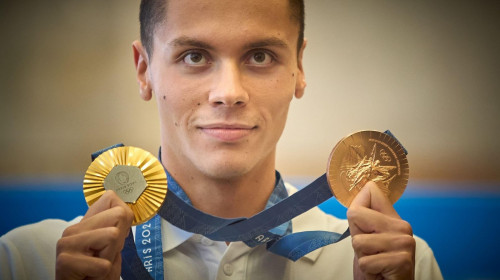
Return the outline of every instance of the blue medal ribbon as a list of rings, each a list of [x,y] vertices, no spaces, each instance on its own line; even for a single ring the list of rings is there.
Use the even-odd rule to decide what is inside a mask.
[[[151,277],[156,280],[163,279],[163,255],[161,235],[161,218],[156,214],[152,219],[140,225],[136,226],[135,242],[137,249],[137,253],[141,260],[143,266],[149,273]]]
[[[295,261],[307,254],[321,247],[338,242],[350,235],[348,230],[342,234],[324,231],[312,231],[293,233],[291,219],[316,206],[332,196],[330,189],[326,180],[325,174],[306,187],[289,197],[279,172],[276,172],[276,183],[275,188],[266,205],[266,209],[250,218],[244,218],[224,219],[204,213],[193,207],[188,197],[172,176],[166,170],[169,189],[166,199],[155,219],[160,216],[172,224],[186,231],[201,234],[213,240],[220,241],[242,241],[251,248],[265,243],[268,251]],[[124,248],[122,252],[122,276],[123,280],[136,279],[152,279],[149,260],[139,256],[143,249],[147,251],[149,247],[143,248],[141,237],[143,233],[137,229],[142,226],[137,226],[135,242],[131,232],[126,239]],[[151,235],[161,236],[160,227],[156,227],[156,232],[151,231]],[[162,258],[158,258],[158,262],[163,262]],[[160,244],[158,251],[162,252]]]
[[[286,190],[280,175],[276,170],[276,186],[265,210],[249,218],[239,218],[227,219],[214,216],[203,212],[193,207],[186,194],[166,170],[169,191],[164,202],[155,218],[159,220],[158,215],[173,225],[183,230],[203,235],[210,239],[218,241],[242,241],[249,246],[253,247],[262,244],[266,244],[266,248],[271,252],[295,261],[307,254],[321,247],[338,242],[349,236],[349,228],[342,234],[324,231],[311,231],[295,233],[291,233],[291,219],[309,210],[333,196],[325,174],[320,177],[310,184],[287,198]],[[139,258],[138,253],[149,248],[137,247],[131,231],[122,250],[122,276],[123,280],[134,279],[153,279],[143,264],[147,260]],[[93,160],[101,153],[111,148],[124,145],[118,144],[106,149],[102,150],[92,155]],[[155,232],[159,232],[160,239],[159,252],[162,252],[161,245],[161,231],[159,226]],[[158,257],[157,261],[163,264],[162,258]],[[395,138],[390,132],[385,132]],[[161,160],[161,149],[159,156]],[[136,231],[136,242],[138,234]],[[144,231],[140,231],[141,236]]]
[[[169,189],[167,197],[158,214],[152,220],[158,220],[160,216],[176,226],[184,230],[204,235],[212,240],[225,241],[225,237],[233,241],[242,241],[251,248],[265,243],[268,251],[295,261],[310,252],[327,245],[337,242],[350,235],[348,230],[343,234],[324,231],[312,231],[292,233],[292,218],[306,211],[332,196],[331,191],[325,192],[325,187],[329,190],[325,174],[305,188],[289,197],[280,174],[276,172],[276,185],[266,205],[266,209],[258,214],[250,218],[243,218],[225,219],[210,215],[200,211],[193,207],[189,198],[171,175],[166,170]],[[143,252],[157,251],[158,256],[162,255],[161,239],[159,239],[159,245],[153,246],[147,238],[151,236],[161,236],[161,226],[154,227],[150,226],[151,220],[136,227],[135,243],[132,231],[126,239],[122,254],[122,271],[121,275],[124,280],[139,279],[162,279],[153,277],[151,259],[150,255],[142,256]],[[163,263],[163,259],[159,257],[155,261]],[[166,213],[175,213],[174,215],[162,216]],[[310,195],[299,195],[305,191]],[[273,215],[271,219],[265,218],[269,215]],[[248,230],[248,227],[256,227],[252,230]]]

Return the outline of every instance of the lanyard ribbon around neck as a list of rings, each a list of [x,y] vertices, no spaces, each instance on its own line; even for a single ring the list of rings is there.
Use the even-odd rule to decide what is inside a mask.
[[[338,242],[350,235],[348,229],[342,234],[325,231],[311,231],[295,233],[291,233],[291,219],[307,211],[325,201],[333,196],[327,181],[326,173],[304,188],[288,197],[280,174],[276,171],[276,185],[271,198],[277,193],[282,193],[274,197],[276,201],[269,201],[266,209],[250,218],[239,218],[227,219],[214,216],[203,212],[193,207],[186,194],[169,173],[165,169],[169,188],[167,195],[157,215],[146,223],[137,226],[135,242],[131,229],[126,239],[122,253],[122,271],[121,275],[124,280],[139,279],[163,279],[163,262],[162,253],[160,217],[182,230],[202,235],[215,241],[242,241],[251,248],[265,243],[268,251],[294,261],[321,247]],[[121,144],[117,144],[92,154],[92,160],[96,159],[100,154],[110,149],[125,146]],[[161,160],[161,149],[159,157]]]

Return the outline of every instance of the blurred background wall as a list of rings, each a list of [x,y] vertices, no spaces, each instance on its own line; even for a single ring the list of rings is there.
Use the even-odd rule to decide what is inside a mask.
[[[288,125],[279,144],[278,168],[286,178],[301,186],[325,172],[328,156],[335,144],[347,134],[364,129],[391,130],[409,151],[410,183],[404,195],[395,205],[400,215],[411,223],[415,233],[426,239],[433,249],[446,279],[500,279],[498,260],[500,224],[494,222],[500,213],[500,41],[500,1],[431,0],[415,1],[332,1],[306,0],[306,35],[308,42],[304,62],[308,85],[305,97],[292,102]],[[159,124],[155,102],[143,102],[139,97],[134,72],[131,42],[139,37],[138,0],[61,0],[43,1],[0,1],[0,61],[0,235],[17,226],[47,218],[71,219],[87,210],[81,188],[83,175],[90,162],[90,153],[118,142],[141,147],[156,153],[159,143]],[[345,218],[345,208],[332,199],[320,206],[327,212]]]
[[[430,180],[500,182],[500,86],[498,81],[500,66],[500,1],[319,1],[308,0],[306,4],[306,35],[308,43],[304,59],[308,85],[304,99],[293,101],[287,128],[279,145],[278,167],[287,176],[318,176],[324,172],[330,150],[345,135],[362,129],[391,130],[408,149],[411,169],[411,180]],[[134,75],[131,42],[139,36],[138,17],[138,1],[109,0],[105,1],[54,0],[49,3],[42,1],[2,1],[0,18],[2,37],[0,48],[2,63],[0,75],[0,177],[18,177],[82,176],[89,163],[89,154],[98,149],[119,142],[142,147],[156,153],[159,141],[157,113],[154,102],[143,102],[139,97]]]

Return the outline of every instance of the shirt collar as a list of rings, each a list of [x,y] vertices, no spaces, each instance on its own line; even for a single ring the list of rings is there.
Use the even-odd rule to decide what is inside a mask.
[[[318,215],[319,208],[315,207],[292,220],[293,225],[292,233],[315,230],[332,230],[327,227],[326,215]],[[163,246],[163,253],[172,250],[192,237],[195,234],[183,230],[169,223],[165,220],[161,219],[162,242]],[[313,262],[315,262],[320,255],[324,247],[317,249],[302,257]],[[297,191],[295,187],[287,183],[284,183],[288,195],[291,195]]]
[[[317,207],[313,207],[313,208],[294,218],[290,221],[293,223],[293,228],[292,233],[321,230],[325,231],[332,230],[328,228],[328,222],[325,214]],[[301,257],[311,261],[315,262],[325,247],[321,247]],[[288,183],[285,183],[285,186],[289,195],[291,195],[298,191],[297,188]]]
[[[169,223],[162,218],[161,220],[162,242],[163,251],[164,253],[175,248],[193,236],[195,234],[183,230]],[[288,197],[288,193],[284,183],[279,172],[275,171],[276,177],[275,186],[266,204],[265,209],[271,207],[282,200]],[[193,204],[182,188],[165,168],[168,185],[168,190],[176,194],[180,199],[189,204]],[[271,230],[278,234],[287,234],[292,232],[292,223],[289,221]],[[161,148],[160,150],[159,158],[161,158]]]

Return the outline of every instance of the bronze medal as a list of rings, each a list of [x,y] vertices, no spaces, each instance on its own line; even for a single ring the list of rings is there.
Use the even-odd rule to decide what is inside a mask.
[[[103,153],[92,162],[85,175],[83,183],[83,191],[87,204],[90,206],[102,196],[106,190],[113,190],[130,207],[134,214],[133,225],[138,225],[150,219],[157,213],[163,202],[166,196],[167,190],[167,179],[165,171],[161,163],[150,153],[139,148],[127,146],[110,149]]]
[[[394,205],[404,191],[408,182],[409,174],[409,167],[407,157],[404,149],[396,139],[388,134],[376,131],[361,131],[352,134],[342,139],[334,148],[330,155],[327,176],[330,187],[337,200],[343,205],[348,207],[356,195],[368,181],[374,181]]]

